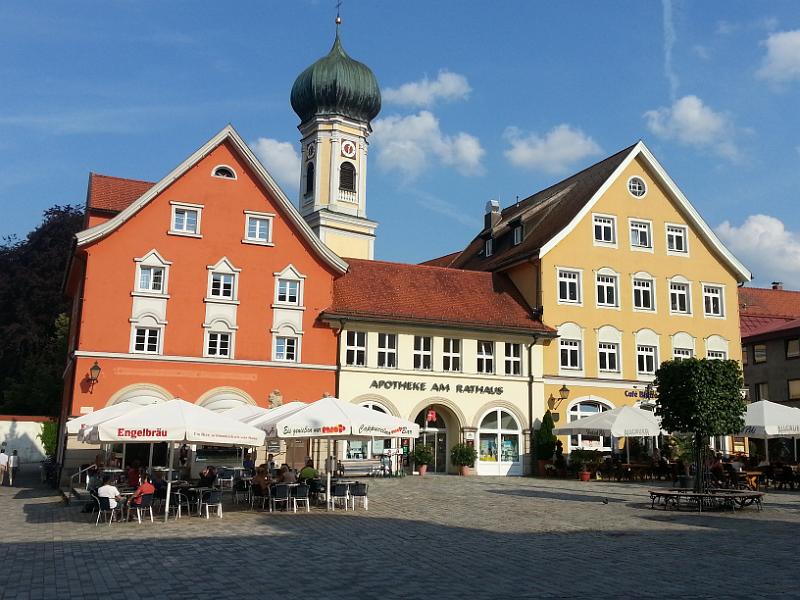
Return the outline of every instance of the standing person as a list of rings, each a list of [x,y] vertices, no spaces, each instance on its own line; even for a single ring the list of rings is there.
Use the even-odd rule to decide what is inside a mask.
[[[14,450],[8,458],[9,486],[12,486],[19,469],[19,462],[18,451]]]
[[[4,484],[5,477],[8,466],[9,458],[6,452],[5,446],[0,449],[0,485]]]

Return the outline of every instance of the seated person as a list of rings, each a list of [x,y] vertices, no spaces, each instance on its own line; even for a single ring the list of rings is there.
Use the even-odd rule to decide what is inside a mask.
[[[207,466],[202,470],[200,474],[200,478],[198,482],[197,487],[213,487],[217,477],[216,473],[216,469],[212,466]]]
[[[153,478],[151,482],[155,490],[155,496],[161,498],[166,498],[167,482],[164,478],[163,472],[159,471],[156,471]]]
[[[293,470],[289,469],[288,465],[284,464],[281,468],[279,477],[277,479],[277,483],[296,483],[297,479],[295,474]]]
[[[110,484],[110,477],[107,475],[103,477],[102,486],[98,488],[97,493],[98,497],[103,498],[108,498],[110,508],[113,509],[117,507],[119,502],[123,501],[119,491],[115,486]]]
[[[316,479],[319,475],[318,471],[314,468],[312,459],[308,459],[306,462],[304,467],[300,470],[299,475],[300,480]]]
[[[151,483],[149,475],[145,474],[142,478],[142,482],[133,495],[130,500],[129,507],[132,508],[141,505],[143,495],[154,495],[155,491],[155,486]]]
[[[256,489],[260,490],[261,495],[264,495],[271,484],[268,472],[266,468],[259,467],[256,472],[256,474],[251,481],[251,485],[256,491]]]

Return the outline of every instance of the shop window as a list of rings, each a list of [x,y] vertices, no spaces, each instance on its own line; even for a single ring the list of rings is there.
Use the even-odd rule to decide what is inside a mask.
[[[509,411],[502,409],[494,409],[482,419],[479,430],[479,460],[486,462],[498,462],[513,463],[519,461],[521,431],[517,420]]]

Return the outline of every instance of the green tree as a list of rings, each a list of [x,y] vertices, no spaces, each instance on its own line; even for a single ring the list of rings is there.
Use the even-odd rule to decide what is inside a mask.
[[[58,439],[58,422],[54,420],[42,423],[40,432],[37,436],[41,441],[47,456],[55,456],[57,451]]]
[[[544,414],[540,428],[536,430],[534,438],[536,458],[540,460],[547,460],[551,459],[556,447],[557,438],[553,433],[555,425],[551,412],[549,410]]]
[[[694,438],[695,491],[705,490],[705,458],[711,436],[736,434],[743,429],[746,404],[741,392],[743,385],[742,373],[738,362],[731,360],[712,360],[693,358],[663,362],[656,373],[656,384],[658,391],[655,414],[660,417],[663,429],[673,432],[692,433]]]

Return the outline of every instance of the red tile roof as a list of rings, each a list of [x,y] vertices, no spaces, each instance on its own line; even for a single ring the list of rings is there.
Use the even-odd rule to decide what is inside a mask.
[[[450,267],[454,261],[461,253],[461,251],[457,251],[452,253],[442,256],[424,261],[418,264],[429,266]]]
[[[506,275],[429,266],[354,259],[348,259],[349,271],[335,281],[333,305],[323,313],[323,318],[351,318],[369,321],[385,321],[458,327],[467,329],[516,330],[521,332],[554,335],[554,331],[534,316],[517,289]]]
[[[121,178],[91,173],[89,183],[87,205],[89,209],[117,213],[123,210],[151,188],[155,183],[145,181]]]
[[[744,330],[742,334],[743,343],[750,343],[764,339],[780,337],[786,334],[800,332],[800,319],[793,319],[791,320],[772,320],[758,328],[753,328],[745,335]]]
[[[755,334],[763,330],[769,330],[773,328],[778,327],[792,319],[756,316],[750,316],[743,313],[740,317],[740,333],[742,338]]]
[[[793,319],[800,318],[800,291],[778,290],[765,288],[741,287],[739,291],[740,315]]]

